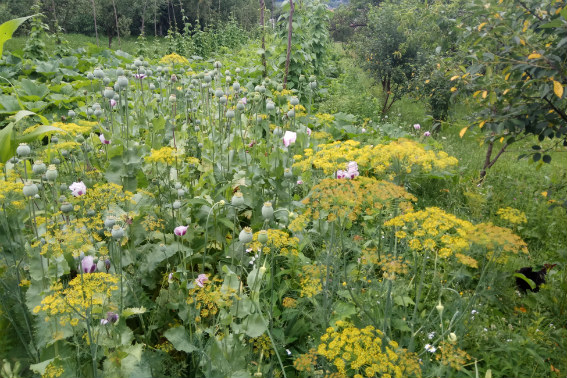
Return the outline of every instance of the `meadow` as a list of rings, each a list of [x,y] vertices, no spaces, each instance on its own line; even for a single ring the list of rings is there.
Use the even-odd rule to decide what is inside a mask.
[[[364,48],[330,40],[328,9],[317,0],[296,4],[293,49],[287,40],[289,8],[282,7],[281,27],[270,30],[243,31],[234,24],[189,35],[176,31],[168,37],[128,37],[108,48],[97,46],[92,36],[74,35],[48,36],[41,28],[41,16],[34,16],[30,35],[7,37],[0,54],[0,322],[0,377],[487,377],[562,377],[567,370],[567,244],[567,154],[564,123],[546,117],[548,132],[498,118],[516,111],[518,99],[492,101],[486,81],[477,93],[474,86],[490,74],[447,70],[433,91],[427,92],[438,71],[422,69],[397,97],[395,82],[386,91],[373,55],[363,60]],[[563,110],[567,101],[560,75],[541,77],[541,93]],[[523,102],[520,120],[553,114]],[[444,89],[450,100],[442,116],[430,99]],[[506,86],[512,67],[490,81]],[[556,20],[567,23],[567,7],[557,5]],[[388,10],[377,6],[369,12],[369,20]],[[372,41],[372,55],[381,49]]]

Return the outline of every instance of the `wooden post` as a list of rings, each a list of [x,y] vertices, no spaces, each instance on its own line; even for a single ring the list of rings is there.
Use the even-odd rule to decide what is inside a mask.
[[[293,0],[289,0],[290,4],[290,8],[288,33],[288,41],[286,58],[285,71],[284,80],[283,85],[284,89],[287,88],[287,82],[289,70],[290,60],[291,49],[292,35],[293,25],[292,27],[292,22],[294,10],[294,5]]]
[[[264,79],[267,75],[267,67],[265,51],[265,22],[264,18],[265,4],[265,0],[259,0],[260,2],[260,20],[262,35],[261,41],[262,55],[262,63],[264,71],[263,74]]]

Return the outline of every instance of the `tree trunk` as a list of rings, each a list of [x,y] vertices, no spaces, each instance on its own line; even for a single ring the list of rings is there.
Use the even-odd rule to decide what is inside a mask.
[[[157,37],[157,0],[154,0],[154,36]]]
[[[52,0],[52,6],[54,18],[55,24],[58,24],[57,15],[55,4],[54,0]],[[59,31],[55,30],[56,33],[59,33],[57,32]]]
[[[147,5],[147,0],[144,0],[143,9],[141,19],[141,24],[140,33],[141,35],[145,35],[145,21]]]
[[[499,158],[505,151],[509,144],[505,143],[495,157],[491,160],[493,149],[494,141],[490,141],[487,150],[484,164],[481,170],[478,185],[481,186],[486,176],[487,172],[496,162]]]
[[[96,15],[96,11],[95,0],[91,0],[93,9],[93,17],[94,21],[95,33],[97,44],[97,46],[100,46],[99,41],[97,28]]]
[[[264,16],[265,4],[264,0],[259,0],[260,4],[260,21],[262,33],[262,42],[261,40],[262,55],[261,60],[262,58],[263,71],[264,69],[263,75],[264,79],[267,75],[267,67],[265,51],[265,23]]]
[[[116,29],[118,39],[119,43],[119,48],[121,48],[121,41],[119,28],[117,12],[115,2],[115,0],[112,0],[112,2],[114,13]]]
[[[284,89],[287,88],[287,82],[289,70],[291,50],[292,37],[292,33],[293,29],[292,22],[294,10],[294,5],[293,0],[289,0],[290,4],[290,8],[288,33],[288,39],[286,59],[285,66],[285,71],[283,85]]]

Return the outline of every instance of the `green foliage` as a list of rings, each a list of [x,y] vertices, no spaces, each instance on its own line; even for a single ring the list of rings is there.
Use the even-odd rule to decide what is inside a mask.
[[[4,22],[0,27],[0,58],[3,51],[3,49],[5,42],[11,39],[13,34],[21,24],[32,16],[27,17],[23,17]]]
[[[555,1],[512,3],[505,1],[488,3],[472,2],[470,10],[474,16],[473,21],[461,26],[462,32],[459,44],[463,47],[461,58],[468,65],[454,71],[460,78],[455,82],[464,94],[472,94],[478,103],[479,109],[477,125],[487,131],[489,140],[505,136],[510,144],[522,134],[536,136],[540,142],[547,138],[557,140],[567,146],[567,116],[565,112],[567,101],[564,89],[567,83],[567,48],[567,9]],[[535,146],[530,154],[534,161],[550,162],[550,155],[539,146]]]

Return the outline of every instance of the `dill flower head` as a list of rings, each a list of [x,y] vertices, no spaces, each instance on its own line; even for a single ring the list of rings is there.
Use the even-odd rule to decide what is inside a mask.
[[[527,223],[527,219],[525,213],[519,210],[509,207],[504,208],[499,208],[496,214],[503,220],[515,225]]]
[[[335,327],[329,327],[321,338],[322,343],[317,347],[317,353],[334,365],[340,375],[347,376],[347,370],[350,375],[366,377],[387,376],[399,378],[412,376],[421,377],[421,370],[417,355],[399,347],[395,341],[386,341],[382,332],[370,325],[364,328],[358,328],[345,321],[337,321]]]
[[[189,62],[185,57],[181,56],[176,53],[171,53],[173,54],[166,55],[161,58],[159,62],[161,64],[176,64],[185,65],[189,64]]]
[[[176,158],[181,157],[181,153],[173,147],[166,146],[156,150],[152,149],[150,156],[146,156],[145,159],[146,162],[158,162],[170,165],[175,164]]]
[[[51,289],[52,293],[43,298],[40,305],[36,306],[33,311],[35,313],[43,312],[47,315],[46,322],[51,317],[58,317],[60,325],[70,324],[75,327],[81,319],[86,318],[86,313],[89,308],[94,313],[100,312],[103,308],[107,310],[113,308],[112,299],[113,292],[118,290],[117,284],[119,280],[118,276],[101,272],[96,272],[89,274],[80,274],[69,282],[67,288],[61,283],[55,284]]]
[[[278,229],[268,229],[266,232],[259,231],[253,234],[252,241],[248,247],[255,251],[256,251],[261,249],[264,254],[277,253],[284,256],[299,256],[299,239],[291,236],[286,232]],[[267,240],[264,244],[259,238],[260,235],[264,235],[265,232],[267,234]]]

